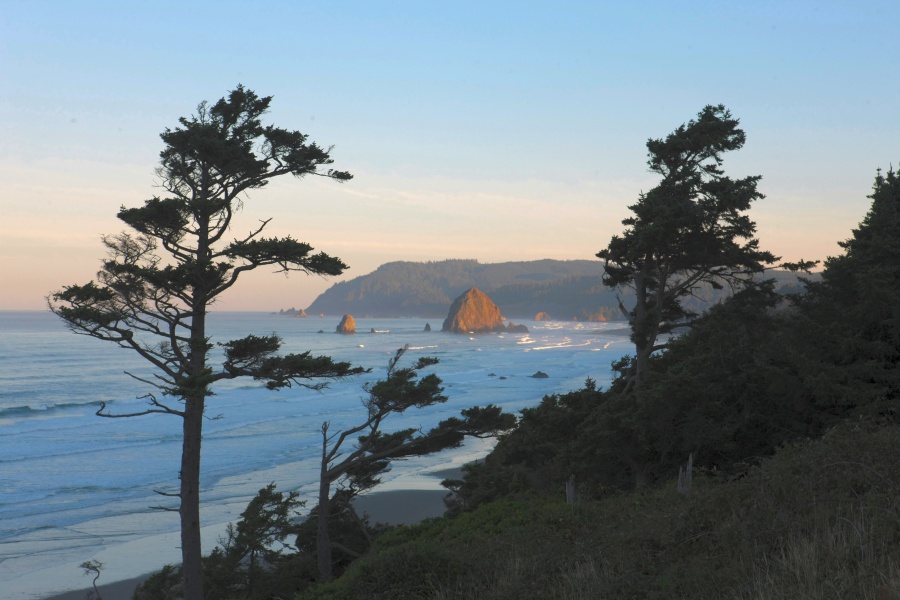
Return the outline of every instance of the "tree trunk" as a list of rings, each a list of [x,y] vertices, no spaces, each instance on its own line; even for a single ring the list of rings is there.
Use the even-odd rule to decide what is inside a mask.
[[[636,348],[635,363],[634,382],[633,386],[635,390],[640,387],[646,373],[652,351],[652,347],[646,347],[638,346]]]
[[[635,345],[636,353],[633,372],[627,388],[635,388],[639,386],[645,372],[649,354],[645,352],[647,345],[647,330],[649,317],[648,310],[648,294],[645,284],[645,274],[641,271],[637,271],[634,276],[636,297],[636,302],[631,323],[632,327],[632,340]]]
[[[183,567],[183,592],[185,600],[203,600],[202,555],[200,525],[200,500],[199,496],[201,440],[204,403],[205,399],[202,395],[198,398],[186,398],[183,431],[183,447],[180,477],[181,481],[180,492],[181,542]]]
[[[664,298],[662,291],[665,274],[657,274],[657,279],[661,281],[655,296],[651,300],[651,290],[647,289],[648,276],[643,269],[635,273],[634,277],[636,297],[636,303],[631,323],[632,327],[632,338],[636,351],[632,374],[627,385],[628,390],[638,390],[648,370],[649,362],[659,334],[662,309]]]
[[[327,464],[323,462],[322,471],[320,479],[319,499],[317,513],[317,554],[318,582],[328,582],[332,577],[332,547],[328,527],[330,507],[330,482],[327,476]]]
[[[202,430],[206,397],[209,385],[207,378],[206,363],[208,348],[205,326],[207,300],[201,290],[195,290],[195,301],[191,326],[188,380],[182,384],[187,386],[183,397],[185,402],[183,425],[183,449],[182,453],[180,507],[181,525],[183,596],[184,600],[204,600],[201,533],[200,528],[200,479]],[[204,256],[207,242],[202,238],[198,255]]]

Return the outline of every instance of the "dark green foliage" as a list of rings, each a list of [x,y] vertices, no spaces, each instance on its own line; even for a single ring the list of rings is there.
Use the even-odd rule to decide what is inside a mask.
[[[878,173],[874,181],[871,208],[850,239],[840,243],[846,253],[826,260],[822,284],[812,286],[811,292],[800,305],[810,320],[829,323],[816,336],[822,354],[841,365],[846,377],[843,388],[846,392],[864,395],[871,399],[874,409],[891,418],[898,418],[895,402],[900,395],[900,265],[900,177],[892,169],[886,174]]]
[[[735,180],[723,174],[722,153],[742,148],[746,137],[738,122],[723,105],[705,107],[694,120],[682,125],[665,139],[652,139],[647,142],[650,170],[662,176],[661,182],[647,193],[642,193],[637,203],[628,208],[635,214],[622,221],[626,228],[622,236],[614,236],[606,248],[596,254],[605,261],[604,285],[615,288],[629,288],[634,291],[633,307],[627,310],[636,352],[629,383],[635,385],[642,383],[651,354],[667,344],[659,339],[696,315],[682,304],[681,300],[692,295],[702,282],[718,290],[726,286],[739,289],[751,282],[754,275],[762,272],[765,264],[778,260],[772,253],[760,250],[755,238],[756,226],[745,214],[753,201],[764,197],[757,189],[758,175]]]
[[[599,501],[583,501],[572,507],[566,504],[561,489],[551,496],[534,494],[500,500],[459,516],[392,531],[379,537],[371,554],[352,565],[341,580],[309,590],[301,599],[488,599],[588,600],[598,598],[696,599],[747,598],[871,598],[900,589],[900,574],[894,565],[900,558],[900,514],[895,498],[900,489],[900,462],[894,449],[900,441],[897,427],[875,428],[842,426],[818,441],[790,445],[740,479],[726,481],[696,476],[691,496],[679,495],[671,484],[650,492],[614,495]]]
[[[182,593],[182,577],[181,568],[173,565],[165,565],[161,570],[151,575],[139,584],[132,597],[132,600],[158,600],[172,598],[180,598]]]
[[[329,435],[329,423],[324,423],[322,429],[323,437],[317,522],[318,581],[328,581],[332,576],[335,566],[342,567],[341,561],[334,561],[332,550],[335,546],[328,520],[335,512],[330,506],[333,501],[339,501],[337,514],[355,515],[351,499],[380,483],[380,475],[387,471],[392,461],[415,456],[422,456],[460,446],[466,436],[492,437],[515,426],[515,417],[494,406],[468,408],[461,412],[462,418],[450,417],[425,433],[416,427],[391,432],[385,431],[385,421],[412,408],[423,408],[446,402],[440,378],[431,372],[419,378],[419,371],[437,363],[438,359],[431,357],[419,358],[413,366],[400,368],[399,364],[409,347],[405,347],[398,350],[389,362],[386,378],[365,386],[368,397],[365,403],[368,418],[361,424],[341,432]],[[346,454],[342,454],[343,443],[358,433],[356,448]],[[335,482],[342,486],[332,499],[331,487]],[[361,554],[367,546],[352,550],[351,554]]]
[[[458,493],[457,506],[468,508],[526,487],[548,491],[561,490],[570,475],[574,475],[581,494],[597,498],[610,490],[640,487],[671,478],[691,453],[698,468],[725,474],[741,472],[788,441],[820,435],[827,427],[857,414],[868,404],[863,394],[848,398],[834,382],[837,373],[823,379],[821,370],[827,367],[812,348],[808,321],[793,311],[775,309],[781,300],[768,284],[747,288],[713,309],[690,330],[672,343],[666,352],[651,359],[640,402],[622,392],[622,377],[607,391],[600,391],[589,381],[583,390],[546,396],[537,407],[524,409],[517,428],[503,437],[483,464],[469,467],[464,482],[450,482],[449,487]],[[628,371],[629,359],[616,366],[619,371]]]
[[[203,558],[204,594],[206,600],[244,599],[261,600],[271,598],[273,594],[289,597],[303,585],[295,555],[284,550],[294,550],[287,541],[300,531],[298,509],[305,503],[298,499],[297,491],[286,494],[276,491],[274,482],[260,490],[247,506],[236,525],[229,524],[225,535],[211,554]],[[181,581],[181,568],[168,565],[140,585],[134,596],[135,600],[157,600],[180,597]]]
[[[592,472],[602,464],[598,461],[579,462],[579,456],[586,443],[581,434],[582,425],[608,397],[602,391],[587,389],[544,397],[538,406],[524,410],[515,430],[504,436],[484,462],[465,466],[463,481],[448,481],[443,484],[456,493],[451,505],[454,510],[473,508],[485,502],[528,489],[560,490],[570,475],[575,474],[579,484],[584,484],[583,471]],[[624,466],[616,460],[616,466]],[[590,474],[592,480],[598,474]]]
[[[332,575],[340,575],[355,560],[368,552],[374,539],[391,527],[381,524],[372,524],[367,514],[359,514],[352,503],[357,494],[352,489],[337,489],[328,502],[329,515],[327,521],[330,541],[332,545]],[[297,553],[293,558],[293,568],[297,570],[299,578],[308,583],[316,580],[318,575],[317,570],[319,507],[315,506],[310,512],[307,518],[299,525],[295,542]]]
[[[225,538],[220,539],[220,545],[204,560],[204,572],[207,583],[206,598],[242,597],[247,598],[268,598],[277,582],[272,576],[278,571],[278,566],[285,561],[284,550],[293,550],[286,540],[294,537],[299,530],[298,520],[299,514],[298,510],[305,503],[298,499],[298,492],[291,492],[286,495],[276,491],[274,482],[261,489],[241,514],[241,518],[236,525],[229,524]]]

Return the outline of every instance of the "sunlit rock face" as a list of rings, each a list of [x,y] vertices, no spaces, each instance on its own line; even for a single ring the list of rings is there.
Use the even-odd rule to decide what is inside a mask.
[[[535,314],[533,321],[550,321],[551,319],[550,315],[546,312],[545,311],[541,311]]]
[[[473,287],[455,299],[450,308],[448,315],[443,324],[442,331],[457,333],[481,333],[506,330],[500,310],[494,302],[484,293]]]
[[[337,333],[347,334],[351,334],[355,333],[355,321],[353,317],[349,315],[344,315],[336,330]]]

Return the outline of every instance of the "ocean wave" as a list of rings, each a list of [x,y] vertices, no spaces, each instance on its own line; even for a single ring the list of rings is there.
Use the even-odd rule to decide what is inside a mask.
[[[50,414],[57,412],[75,408],[85,408],[90,407],[94,413],[103,404],[98,401],[88,401],[90,402],[74,403],[39,403],[0,408],[0,419],[6,420],[11,418],[34,417],[40,417],[45,418]]]

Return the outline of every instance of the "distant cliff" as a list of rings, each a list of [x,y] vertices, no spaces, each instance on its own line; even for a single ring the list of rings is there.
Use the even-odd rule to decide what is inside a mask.
[[[491,297],[506,318],[530,322],[538,312],[547,312],[553,320],[583,321],[619,320],[623,318],[617,306],[616,292],[602,285],[603,266],[600,260],[546,260],[484,264],[474,260],[455,259],[435,262],[398,262],[386,263],[371,273],[334,285],[319,296],[305,311],[309,314],[343,315],[352,314],[358,316],[444,318],[453,300],[470,288],[476,287]],[[686,303],[692,310],[701,310],[722,297],[724,293],[707,288],[696,291],[696,296]],[[789,273],[777,272],[772,275],[778,280],[780,288],[797,288],[796,278]],[[629,289],[618,293],[626,306],[631,306]]]

